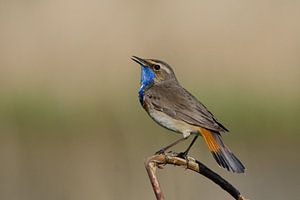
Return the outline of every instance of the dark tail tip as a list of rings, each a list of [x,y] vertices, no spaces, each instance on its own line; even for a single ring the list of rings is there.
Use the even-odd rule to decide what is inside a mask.
[[[218,151],[212,152],[213,155],[215,159],[219,165],[220,166],[230,171],[237,173],[243,173],[245,172],[245,168],[244,166],[238,158],[225,146],[222,140],[220,135],[216,134],[213,135],[217,143],[219,144],[220,148]]]
[[[243,173],[245,172],[245,168],[244,166],[235,155],[226,148],[223,148],[216,152],[212,152],[212,154],[219,166],[224,168],[235,173]]]

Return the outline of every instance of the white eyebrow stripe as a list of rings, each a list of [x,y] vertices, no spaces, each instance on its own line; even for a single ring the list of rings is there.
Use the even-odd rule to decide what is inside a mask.
[[[153,61],[154,60],[150,60],[150,64],[151,63],[155,65],[158,65],[163,69],[169,74],[171,73],[170,69],[168,67],[161,63]]]
[[[163,68],[169,75],[170,73],[170,69],[169,71],[168,67],[164,66],[165,65],[160,64],[161,68]]]

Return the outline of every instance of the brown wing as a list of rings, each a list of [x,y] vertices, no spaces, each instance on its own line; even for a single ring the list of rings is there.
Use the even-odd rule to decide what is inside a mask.
[[[191,94],[183,88],[175,81],[171,81],[166,83],[155,85],[146,90],[145,95],[145,100],[152,105],[154,109],[161,111],[176,119],[185,121],[187,123],[201,127],[211,130],[215,132],[223,132],[228,131],[222,124],[218,122],[216,118],[208,111],[206,107],[202,104]]]

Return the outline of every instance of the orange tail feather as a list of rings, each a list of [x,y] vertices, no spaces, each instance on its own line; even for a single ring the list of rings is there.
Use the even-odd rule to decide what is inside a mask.
[[[220,134],[216,132],[213,132],[204,128],[200,128],[199,132],[200,132],[213,156],[219,165],[219,166],[224,168],[230,171],[238,173],[243,173],[245,169],[243,165],[233,153],[225,146],[223,142]]]

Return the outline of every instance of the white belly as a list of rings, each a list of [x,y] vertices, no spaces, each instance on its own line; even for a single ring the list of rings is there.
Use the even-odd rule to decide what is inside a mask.
[[[195,132],[199,130],[199,128],[195,126],[185,123],[185,122],[174,119],[166,114],[162,112],[156,110],[152,110],[148,112],[150,113],[149,114],[153,120],[157,122],[160,125],[170,130],[183,134],[183,137],[187,137],[193,132]]]

